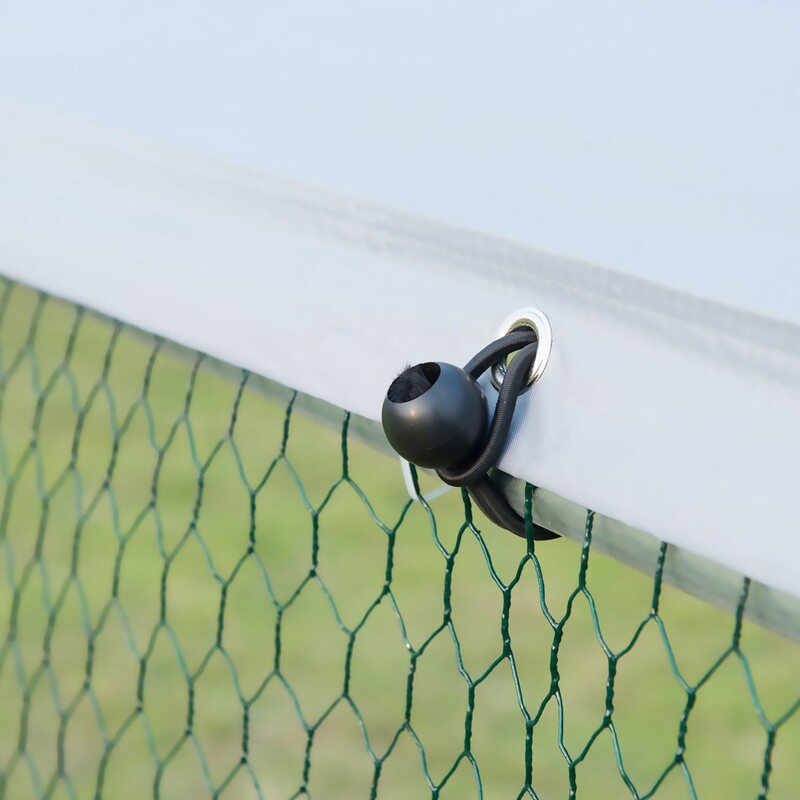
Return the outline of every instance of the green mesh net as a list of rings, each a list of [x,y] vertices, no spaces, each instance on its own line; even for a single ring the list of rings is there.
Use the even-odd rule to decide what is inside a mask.
[[[744,581],[737,615],[731,615],[686,596],[661,582],[666,545],[647,576],[591,551],[593,514],[587,513],[583,547],[567,540],[527,544],[473,515],[467,496],[454,490],[429,504],[409,499],[396,460],[371,450],[350,433],[346,412],[335,431],[297,413],[294,393],[286,389],[282,404],[265,398],[246,371],[232,382],[209,359],[18,285],[4,283],[0,305],[0,571],[0,798],[131,797],[325,798],[794,797],[800,784],[800,648],[743,620],[749,585]]]

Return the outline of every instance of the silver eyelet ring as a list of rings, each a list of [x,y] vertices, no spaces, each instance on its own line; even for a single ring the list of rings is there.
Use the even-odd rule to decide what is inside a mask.
[[[552,333],[548,319],[542,312],[534,308],[523,308],[509,315],[498,328],[495,338],[498,339],[520,328],[531,328],[538,336],[538,348],[525,387],[526,391],[536,381],[540,378],[545,369],[548,362],[552,346]],[[508,366],[504,360],[492,366],[490,374],[492,383],[499,392]]]

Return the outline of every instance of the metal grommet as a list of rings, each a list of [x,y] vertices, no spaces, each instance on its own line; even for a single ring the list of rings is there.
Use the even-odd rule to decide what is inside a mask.
[[[498,328],[495,338],[500,338],[520,328],[530,328],[536,333],[538,340],[538,349],[525,386],[527,390],[534,382],[540,378],[548,362],[552,345],[552,334],[549,320],[540,310],[533,308],[523,308],[508,316]],[[492,366],[490,373],[492,383],[497,390],[501,388],[507,367],[504,360]]]

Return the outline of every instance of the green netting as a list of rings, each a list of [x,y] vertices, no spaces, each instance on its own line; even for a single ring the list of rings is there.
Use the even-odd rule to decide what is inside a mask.
[[[661,583],[666,544],[648,577],[592,552],[592,512],[587,513],[584,546],[567,541],[526,543],[473,517],[467,496],[454,491],[430,505],[408,499],[396,460],[370,450],[348,434],[348,414],[335,432],[293,412],[293,393],[279,406],[256,392],[246,371],[234,383],[217,375],[211,361],[39,293],[6,282],[0,303],[0,467],[3,485],[0,554],[0,798],[242,797],[386,798],[721,797],[795,796],[800,774],[800,654],[792,644],[743,620],[748,582],[734,617]],[[528,515],[536,496],[527,489]]]

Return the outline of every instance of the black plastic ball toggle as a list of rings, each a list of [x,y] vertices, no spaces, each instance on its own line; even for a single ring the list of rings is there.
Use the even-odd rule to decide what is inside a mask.
[[[467,460],[479,449],[485,437],[488,424],[488,411],[486,398],[480,384],[461,368],[447,363],[429,362],[406,368],[390,385],[382,407],[382,424],[390,444],[405,460],[422,467],[440,469],[450,468]]]
[[[493,481],[491,475],[504,449],[518,397],[534,379],[530,377],[538,350],[538,334],[533,328],[512,330],[482,349],[462,368],[444,362],[425,362],[405,369],[389,386],[382,408],[382,423],[388,441],[399,455],[417,466],[434,469],[441,480],[449,485],[465,487],[472,499],[491,521],[521,537],[531,534],[535,540],[558,538],[556,534],[524,518],[511,507],[507,499]],[[517,355],[506,367],[491,422],[486,397],[477,380],[493,365],[500,364],[512,353]]]

